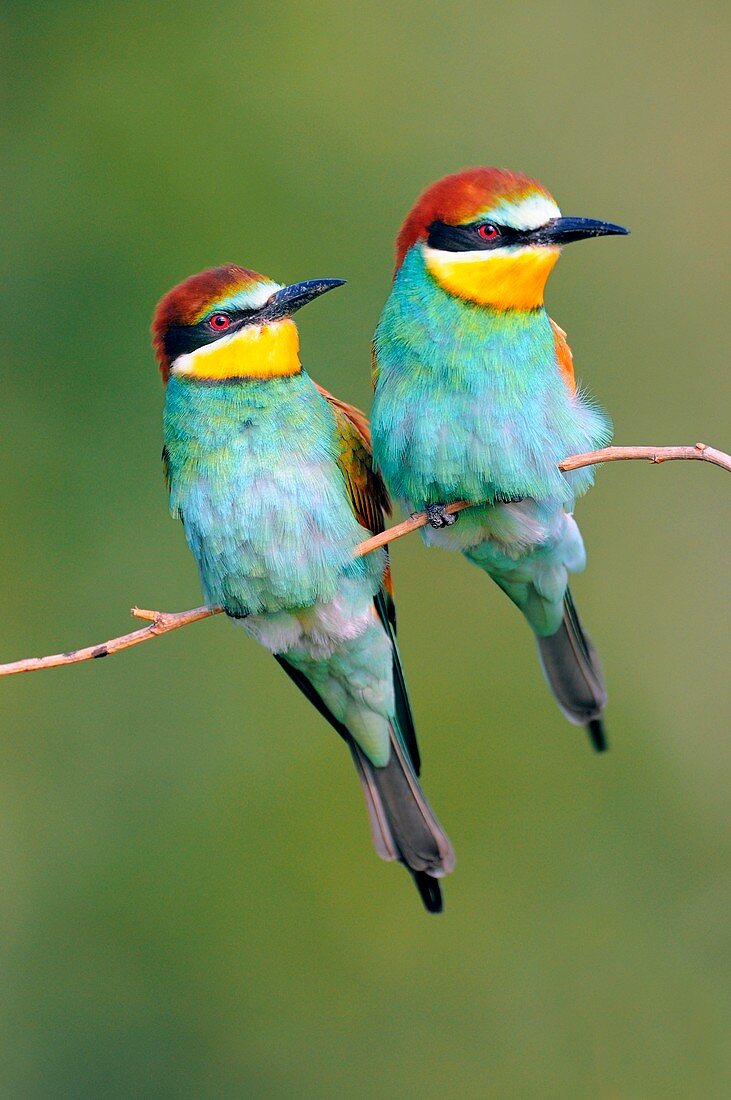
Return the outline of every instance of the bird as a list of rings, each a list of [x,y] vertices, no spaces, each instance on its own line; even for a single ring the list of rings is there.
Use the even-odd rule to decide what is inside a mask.
[[[572,514],[575,501],[595,480],[590,467],[563,474],[557,464],[567,456],[600,448],[611,440],[612,426],[607,414],[577,386],[567,334],[549,317],[544,302],[544,287],[564,245],[583,239],[629,233],[623,226],[594,219],[563,216],[550,192],[533,178],[505,169],[477,166],[443,177],[423,191],[404,221],[397,238],[395,277],[375,332],[372,354],[375,393],[371,415],[374,461],[391,494],[409,511],[427,512],[426,543],[460,552],[489,575],[519,608],[536,636],[541,668],[560,709],[572,724],[584,726],[597,752],[608,747],[602,717],[607,697],[602,669],[594,646],[583,628],[568,585],[569,575],[583,570],[587,559],[581,534]],[[457,515],[445,512],[446,504],[462,499],[475,505]]]
[[[360,558],[354,552],[367,533],[381,532],[391,505],[384,485],[372,467],[369,425],[363,413],[316,385],[301,366],[294,312],[345,281],[326,278],[283,285],[232,262],[195,274],[170,290],[158,303],[152,323],[153,345],[165,386],[163,459],[171,512],[180,519],[197,565],[206,602],[220,606],[275,657],[288,676],[347,743],[363,789],[376,851],[383,859],[400,861],[410,871],[427,911],[442,911],[440,879],[454,867],[454,851],[419,785],[420,756],[397,642],[393,593],[387,554],[382,549]]]

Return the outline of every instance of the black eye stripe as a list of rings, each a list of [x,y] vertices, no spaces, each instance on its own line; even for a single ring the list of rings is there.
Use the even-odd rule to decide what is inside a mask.
[[[216,310],[205,319],[194,325],[171,325],[165,335],[164,344],[166,353],[171,361],[184,354],[188,354],[204,346],[230,335],[252,318],[259,311],[255,310],[243,310],[226,313],[232,323],[223,329],[216,329],[209,324],[211,318],[224,311]]]
[[[464,225],[456,226],[440,221],[434,221],[428,228],[427,242],[430,248],[454,252],[480,250],[492,250],[503,247],[513,247],[536,242],[537,230],[521,230],[491,222],[499,232],[494,238],[486,239],[479,234],[479,227],[485,224],[485,220]]]

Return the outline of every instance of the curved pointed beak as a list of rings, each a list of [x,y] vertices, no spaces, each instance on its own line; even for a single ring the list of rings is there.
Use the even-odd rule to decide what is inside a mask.
[[[586,238],[608,235],[627,235],[629,230],[621,226],[595,219],[575,217],[559,217],[540,229],[538,233],[540,243],[559,246]]]
[[[269,321],[276,320],[289,316],[311,301],[328,291],[344,285],[345,280],[335,279],[320,279],[300,282],[287,286],[276,292],[262,308],[258,317]]]

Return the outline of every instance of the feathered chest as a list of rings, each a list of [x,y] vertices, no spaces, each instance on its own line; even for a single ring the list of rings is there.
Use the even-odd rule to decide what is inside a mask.
[[[499,312],[462,302],[438,288],[426,273],[407,269],[395,284],[376,333],[375,348],[379,371],[372,417],[374,454],[394,494],[418,504],[462,497],[481,501],[499,496],[557,497],[568,502],[578,487],[560,474],[556,463],[565,455],[597,445],[607,438],[607,420],[568,386],[558,360],[550,321],[544,310]]]
[[[352,550],[363,534],[351,510],[337,461],[338,445],[333,414],[305,374],[276,380],[209,385],[172,379],[168,385],[164,421],[171,509],[181,517],[190,546],[198,562],[207,600],[223,604],[232,614],[243,615],[303,606],[334,597],[343,569],[352,568]]]

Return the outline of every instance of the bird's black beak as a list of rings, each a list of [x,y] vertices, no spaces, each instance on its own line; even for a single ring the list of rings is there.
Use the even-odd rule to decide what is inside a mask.
[[[627,235],[630,231],[622,226],[602,221],[588,218],[572,217],[558,217],[535,232],[540,244],[560,246],[579,240],[587,238],[608,235]]]
[[[332,279],[320,279],[301,282],[287,286],[278,291],[269,299],[258,313],[257,320],[272,321],[284,318],[292,314],[308,303],[326,292],[344,284],[346,280]]]

